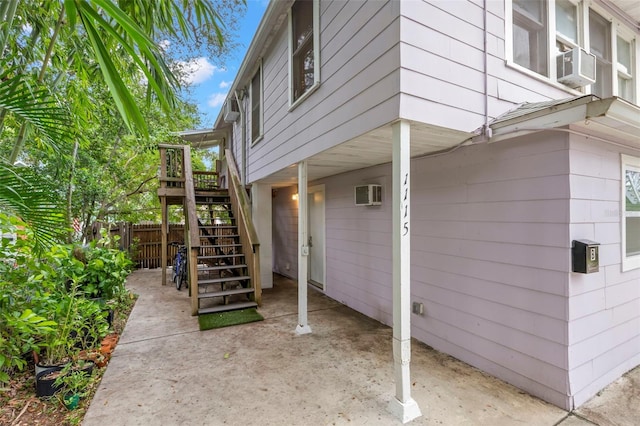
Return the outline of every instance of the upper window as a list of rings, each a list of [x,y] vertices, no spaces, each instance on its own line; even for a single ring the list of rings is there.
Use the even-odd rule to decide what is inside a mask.
[[[547,49],[548,43],[547,38],[548,32],[546,12],[546,2],[537,0],[533,1],[525,0],[513,0],[513,56],[514,62],[537,73],[548,76],[547,57],[548,59]]]
[[[611,41],[611,29],[610,22],[592,10],[589,10],[589,29],[590,53],[594,54],[596,58],[596,81],[592,86],[591,92],[596,95],[603,98],[609,97],[613,95],[612,80],[612,64]]]
[[[632,102],[637,102],[638,94],[635,65],[637,50],[635,34],[620,21],[595,6],[588,7],[582,0],[507,0],[507,60],[534,73],[548,78],[552,81],[558,81],[560,65],[556,69],[556,55],[580,47],[595,56],[595,83],[578,89],[586,93],[591,93],[603,98],[616,95]]]
[[[640,158],[622,155],[622,208],[623,214],[621,219],[622,225],[622,267],[623,271],[634,269],[640,267]]]
[[[290,13],[290,84],[290,103],[293,104],[300,99],[314,87],[319,81],[319,33],[318,0],[297,0],[291,8]]]
[[[256,72],[251,81],[250,93],[251,103],[251,139],[253,143],[257,142],[263,135],[263,89],[262,68],[262,64],[260,64],[259,68]]]

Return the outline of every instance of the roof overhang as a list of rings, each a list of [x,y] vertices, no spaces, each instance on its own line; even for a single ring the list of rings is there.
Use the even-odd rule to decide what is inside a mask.
[[[187,130],[176,133],[181,139],[190,143],[193,148],[204,149],[220,145],[225,139],[226,135],[226,131],[209,129],[203,129],[199,130]]]
[[[490,126],[492,130],[492,136],[488,142],[494,142],[540,131],[569,126],[580,129],[586,133],[591,133],[603,136],[617,142],[621,142],[640,149],[640,107],[616,97],[601,99],[592,95],[581,96],[581,97],[535,104],[525,104],[495,120]]]

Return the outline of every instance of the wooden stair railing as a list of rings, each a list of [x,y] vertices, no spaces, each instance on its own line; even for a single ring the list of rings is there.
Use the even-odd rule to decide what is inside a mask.
[[[256,231],[252,221],[246,192],[240,181],[239,175],[232,152],[228,148],[225,152],[227,162],[228,184],[228,189],[231,200],[231,206],[236,222],[248,269],[255,292],[254,295],[255,301],[259,306],[261,303],[260,249],[260,245]]]
[[[189,255],[188,261],[189,273],[189,281],[191,301],[191,314],[195,316],[198,312],[199,305],[198,296],[198,255],[201,246],[198,225],[198,219],[196,209],[196,202],[195,187],[193,179],[193,172],[191,162],[190,146],[184,146],[183,157],[185,184],[185,199],[184,204],[186,232],[187,239],[186,244]]]

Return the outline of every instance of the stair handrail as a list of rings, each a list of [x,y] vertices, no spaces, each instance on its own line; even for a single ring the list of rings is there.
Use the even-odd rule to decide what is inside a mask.
[[[187,237],[185,242],[188,249],[189,256],[188,260],[189,274],[189,281],[191,300],[191,305],[192,315],[197,315],[198,309],[198,285],[197,258],[201,244],[200,240],[196,207],[195,185],[193,179],[193,173],[191,161],[191,147],[188,145],[183,145],[183,167],[185,183],[185,197],[184,201],[185,217],[185,223],[187,227]]]
[[[248,199],[244,188],[240,181],[239,173],[231,150],[226,149],[225,154],[227,163],[228,185],[228,189],[231,200],[231,205],[238,229],[240,239],[254,289],[256,303],[261,304],[261,295],[259,241],[251,216]]]

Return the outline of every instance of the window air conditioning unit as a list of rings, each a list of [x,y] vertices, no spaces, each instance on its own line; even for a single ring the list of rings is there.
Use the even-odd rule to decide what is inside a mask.
[[[223,105],[223,109],[224,113],[223,118],[226,123],[232,123],[238,120],[240,114],[237,102],[235,99],[227,99]]]
[[[573,49],[559,54],[556,58],[557,64],[557,80],[562,83],[573,88],[582,87],[596,82],[596,56],[578,47],[574,47]]]
[[[382,199],[382,189],[381,185],[374,184],[365,185],[355,186],[355,206],[364,206],[381,205]]]

